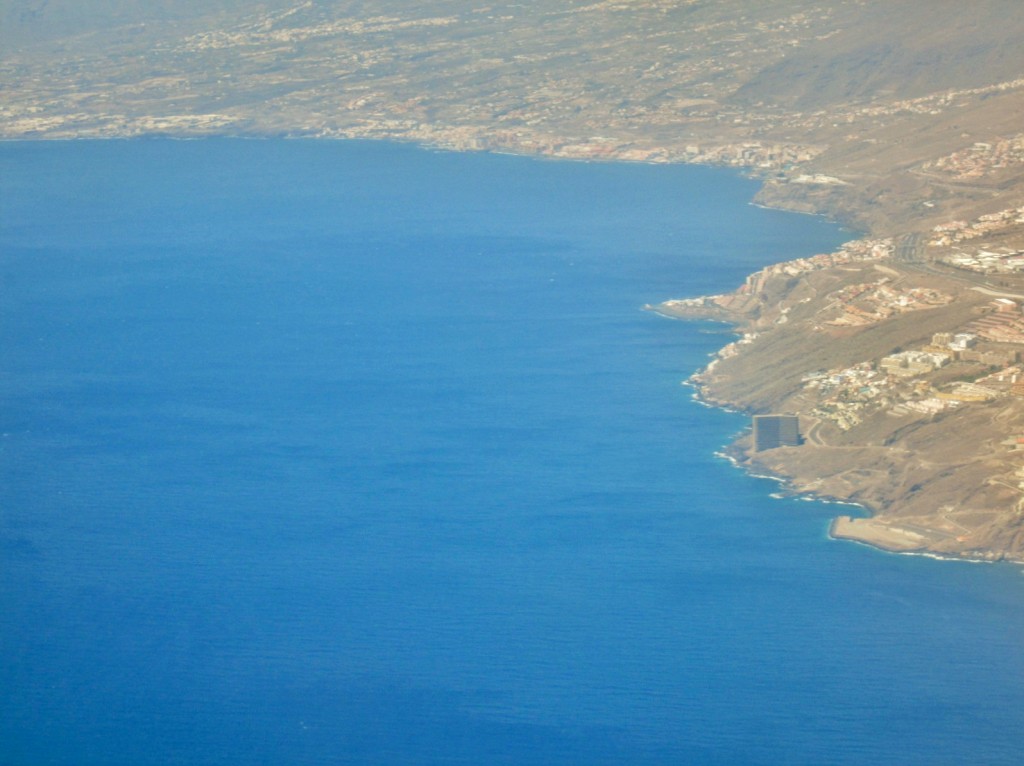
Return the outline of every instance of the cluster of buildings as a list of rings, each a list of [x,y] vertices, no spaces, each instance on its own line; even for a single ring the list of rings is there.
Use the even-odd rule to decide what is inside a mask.
[[[1000,392],[976,382],[958,381],[950,385],[949,390],[937,392],[935,396],[939,401],[960,403],[988,401],[997,397]]]
[[[946,304],[952,301],[952,296],[930,288],[913,288],[905,289],[889,284],[890,279],[886,278],[874,283],[864,283],[849,285],[830,295],[831,305],[839,311],[838,315],[822,323],[831,326],[863,326],[873,324],[895,315]]]
[[[958,252],[942,257],[940,261],[960,269],[986,274],[997,273],[1012,273],[1024,271],[1024,251],[1004,248],[999,252],[980,250],[972,254]]]
[[[928,397],[923,399],[903,401],[893,406],[890,411],[897,416],[916,414],[930,417],[935,415],[944,410],[959,406],[959,401],[941,399],[937,397]]]
[[[845,243],[835,252],[791,260],[769,266],[754,275],[763,274],[767,276],[783,275],[790,276],[798,276],[809,272],[852,263],[881,259],[892,255],[894,247],[892,238],[853,240]]]
[[[876,370],[871,362],[863,362],[852,367],[829,371],[817,371],[804,376],[804,390],[818,394],[819,402],[811,414],[819,419],[833,421],[841,430],[848,430],[861,422],[866,411],[873,408],[873,403],[887,391],[887,380],[885,374]]]
[[[999,169],[1015,165],[1024,164],[1024,134],[1019,134],[1011,137],[999,139],[993,142],[976,142],[970,147],[924,164],[921,169],[950,174],[955,180],[969,180],[983,177]]]
[[[56,139],[83,137],[107,137],[113,135],[124,137],[131,137],[156,133],[201,135],[214,133],[239,124],[235,117],[224,114],[173,114],[160,116],[112,114],[91,115],[84,113],[70,113],[56,116],[38,116],[26,115],[8,120],[7,125],[14,134],[20,136],[46,135]]]
[[[1024,397],[1024,367],[1020,364],[1024,347],[1024,317],[1018,304],[1008,299],[999,299],[993,303],[994,311],[966,326],[962,332],[936,332],[924,348],[907,350],[888,355],[875,362],[864,362],[848,368],[810,373],[803,378],[803,389],[818,401],[811,413],[814,417],[834,423],[842,430],[849,430],[874,413],[883,411],[898,415],[931,416],[966,403],[987,401],[1009,395]],[[966,364],[963,378],[940,385],[928,380],[927,376],[957,363]],[[992,335],[995,328],[1011,328],[1015,334]],[[986,374],[978,376],[978,365],[994,368]]]
[[[793,277],[802,275],[810,272],[853,263],[882,259],[892,255],[894,248],[893,240],[889,238],[866,238],[846,242],[835,252],[790,260],[768,266],[748,276],[744,283],[735,293],[716,297],[715,302],[724,308],[730,308],[733,298],[756,295],[761,291],[767,281],[773,277],[780,276]]]
[[[977,238],[1003,230],[1015,225],[1024,223],[1024,207],[1016,207],[981,216],[973,222],[967,222],[958,220],[938,225],[933,228],[933,237],[927,242],[930,247],[942,247]]]
[[[555,135],[528,124],[506,129],[496,128],[481,123],[456,126],[439,126],[421,120],[416,116],[403,117],[393,104],[388,116],[380,115],[354,125],[321,129],[317,134],[325,137],[374,138],[399,135],[404,139],[459,151],[505,151],[579,160],[608,160],[659,163],[713,164],[769,170],[780,170],[811,159],[820,151],[806,146],[782,144],[740,143],[701,147],[697,145],[670,147],[608,136],[568,137]],[[819,180],[815,177],[807,183],[842,183],[837,179]],[[365,97],[352,101],[360,109],[367,105]]]
[[[931,372],[948,364],[952,358],[950,354],[946,353],[921,350],[908,350],[883,357],[878,364],[879,370],[891,376],[900,378],[917,376]]]
[[[790,183],[809,185],[845,186],[850,184],[836,177],[818,173],[820,174],[800,174],[790,179]]]
[[[831,396],[852,391],[862,391],[868,387],[877,388],[877,383],[883,378],[876,371],[870,362],[863,362],[851,367],[829,371],[821,370],[809,373],[802,378],[805,389],[817,390],[821,396]]]
[[[831,422],[843,431],[847,431],[861,423],[867,417],[879,411],[887,411],[897,415],[905,415],[912,412],[929,416],[958,405],[958,401],[938,399],[927,383],[909,379],[949,363],[950,356],[925,352],[905,352],[884,358],[877,366],[867,361],[850,368],[809,374],[804,380],[804,389],[817,395],[818,401],[810,414],[815,418]]]
[[[834,253],[825,253],[772,264],[750,274],[744,283],[731,293],[669,300],[662,304],[667,308],[679,311],[697,311],[720,308],[730,311],[742,311],[751,299],[760,294],[766,282],[775,276],[794,276],[830,267],[885,258],[893,254],[893,242],[891,238],[851,240]],[[897,303],[902,300],[905,305],[915,305],[927,299],[947,301],[938,293],[931,297],[925,295],[935,291],[903,291],[897,298]]]
[[[897,377],[909,377],[928,373],[945,366],[953,361],[1005,368],[1018,362],[1021,356],[1021,350],[1017,345],[1024,345],[1024,334],[1014,341],[999,341],[995,344],[979,345],[979,334],[973,322],[965,328],[976,332],[944,332],[933,334],[930,345],[921,350],[904,351],[884,357],[879,363],[879,369]],[[982,334],[980,338],[993,339]]]
[[[773,264],[749,275],[741,286],[733,292],[724,294],[666,301],[662,306],[681,313],[723,310],[727,312],[744,311],[752,300],[756,300],[769,280],[777,276],[794,277],[815,271],[843,265],[886,258],[893,253],[894,245],[891,238],[853,240],[843,244],[840,249],[832,253],[816,255]],[[945,303],[949,300],[948,296],[931,290],[922,289],[900,290],[889,287],[879,303],[885,302],[889,314]],[[786,320],[787,309],[782,309],[778,321],[782,322]]]
[[[1024,344],[1024,315],[1016,302],[1005,298],[1000,298],[992,301],[992,306],[995,310],[970,322],[965,329],[986,340],[997,343]]]
[[[217,30],[198,33],[183,40],[179,48],[184,52],[191,53],[243,46],[252,46],[269,43],[276,44],[300,43],[311,39],[333,37],[344,34],[355,36],[386,33],[420,27],[445,27],[459,22],[456,17],[433,17],[418,19],[405,19],[383,16],[364,19],[348,19],[329,21],[303,26],[278,26],[279,23],[300,12],[315,7],[312,1],[287,10],[268,14],[256,21],[233,30]]]
[[[548,137],[541,139],[527,131],[508,132],[505,136],[490,130],[488,148],[528,148],[543,154],[563,158],[620,160],[650,162],[674,162],[718,165],[766,170],[783,170],[813,159],[821,149],[802,145],[753,142],[730,143],[711,146],[690,145],[680,148],[638,144],[632,141],[595,136],[583,139],[571,139]],[[839,180],[821,176],[822,180],[804,181],[818,183],[843,183]]]
[[[710,147],[701,147],[697,145],[688,145],[679,159],[691,163],[723,165],[764,169],[785,169],[811,160],[821,152],[820,148],[805,145],[787,144],[767,144],[756,141],[726,144]]]

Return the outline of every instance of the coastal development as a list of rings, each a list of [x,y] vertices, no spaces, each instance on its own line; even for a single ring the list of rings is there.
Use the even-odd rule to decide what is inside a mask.
[[[1024,294],[1002,292],[936,271],[923,272],[884,256],[854,262],[840,253],[811,260],[824,266],[810,270],[806,260],[769,267],[730,295],[667,301],[654,308],[667,316],[708,318],[734,323],[743,335],[718,353],[715,360],[689,380],[708,401],[759,412],[779,411],[798,416],[806,437],[803,444],[779,444],[767,450],[755,433],[732,448],[739,461],[786,478],[794,490],[861,504],[872,512],[871,518],[842,517],[833,524],[833,534],[890,549],[979,559],[1020,558],[1024,497]],[[826,266],[832,258],[844,266]]]
[[[102,29],[79,28],[49,11],[11,3],[2,24],[6,50],[0,57],[0,138],[25,140],[132,137],[141,135],[391,139],[462,151],[500,151],[581,160],[702,163],[740,168],[762,182],[756,203],[831,217],[859,234],[834,252],[794,258],[763,268],[726,295],[686,296],[683,286],[666,285],[665,301],[650,307],[666,316],[726,321],[739,336],[689,380],[703,399],[758,415],[787,416],[739,440],[731,452],[741,464],[785,478],[793,491],[860,504],[867,516],[837,518],[831,534],[892,550],[983,560],[1024,560],[1024,138],[1020,120],[1024,103],[1024,20],[1014,2],[989,0],[969,6],[937,1],[922,15],[914,3],[856,2],[671,2],[667,0],[469,4],[447,0],[416,11],[397,0],[376,3],[370,16],[344,4],[293,0],[250,4],[246,11],[125,19]]]

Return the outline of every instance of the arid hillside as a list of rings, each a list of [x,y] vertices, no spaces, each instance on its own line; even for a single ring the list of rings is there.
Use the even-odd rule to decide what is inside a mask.
[[[875,234],[926,228],[963,209],[969,214],[1012,203],[1021,179],[1017,152],[982,161],[967,177],[941,167],[945,159],[984,144],[1016,140],[1021,133],[1024,86],[1024,17],[1011,0],[985,0],[967,5],[946,0],[850,0],[846,2],[623,0],[480,4],[449,0],[417,6],[397,1],[280,0],[153,3],[127,0],[8,0],[0,4],[0,137],[53,138],[149,135],[273,135],[401,139],[465,150],[496,149],[576,158],[713,163],[747,167],[771,181],[761,201],[828,214]]]

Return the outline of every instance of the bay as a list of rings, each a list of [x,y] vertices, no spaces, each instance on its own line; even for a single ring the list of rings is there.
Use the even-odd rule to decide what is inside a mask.
[[[555,162],[354,142],[143,140],[0,144],[0,450],[0,762],[8,764],[352,764],[1016,763],[1024,741],[1024,588],[1019,569],[893,556],[826,538],[834,505],[771,498],[773,483],[743,475],[713,454],[747,423],[743,417],[698,406],[679,383],[729,338],[718,326],[671,322],[639,310],[644,303],[728,290],[764,264],[830,250],[849,235],[824,221],[751,207],[755,184],[727,171],[706,168]]]

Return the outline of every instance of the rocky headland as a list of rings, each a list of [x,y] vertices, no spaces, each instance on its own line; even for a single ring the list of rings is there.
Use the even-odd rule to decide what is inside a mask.
[[[981,286],[930,260],[920,262],[896,260],[893,240],[858,240],[837,252],[775,265],[754,274],[736,291],[723,295],[668,301],[651,308],[669,317],[715,320],[732,324],[739,336],[690,379],[703,401],[756,414],[779,413],[799,415],[803,444],[756,451],[749,434],[732,445],[732,456],[748,469],[785,478],[790,491],[859,504],[867,512],[837,518],[831,534],[890,550],[983,560],[1024,560],[1024,333],[1024,286],[1015,277]]]

